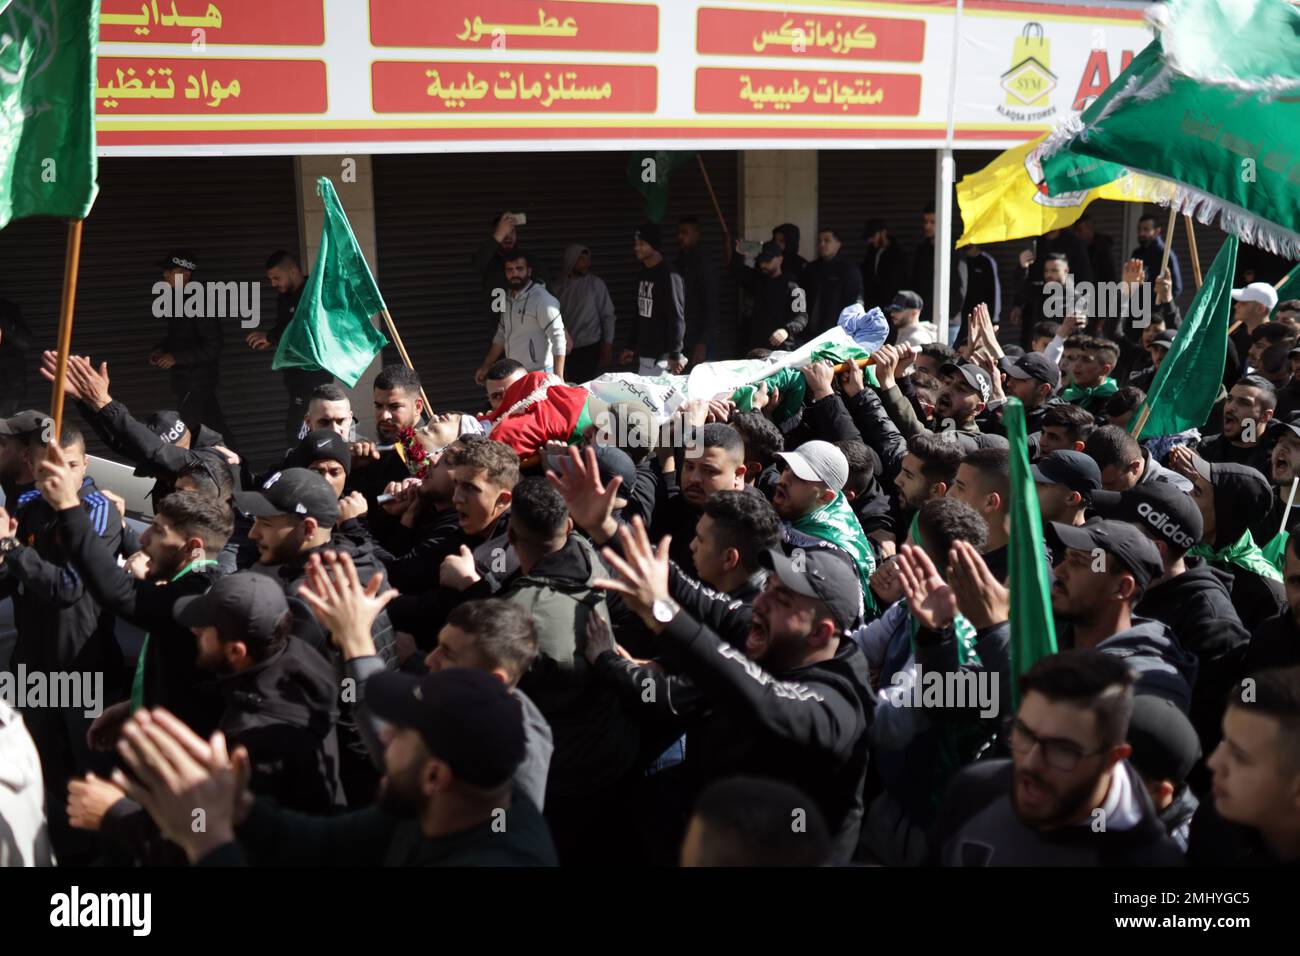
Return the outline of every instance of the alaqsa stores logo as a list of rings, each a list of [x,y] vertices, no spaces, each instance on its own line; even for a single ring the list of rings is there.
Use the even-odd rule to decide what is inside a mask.
[[[1009,119],[1020,122],[1035,122],[1054,115],[1057,109],[1049,104],[1049,95],[1058,86],[1058,77],[1050,70],[1051,44],[1041,23],[1029,22],[1024,25],[1020,36],[1014,39],[1010,68],[1001,76],[1000,84],[1006,93],[1005,102],[997,107],[998,112]]]

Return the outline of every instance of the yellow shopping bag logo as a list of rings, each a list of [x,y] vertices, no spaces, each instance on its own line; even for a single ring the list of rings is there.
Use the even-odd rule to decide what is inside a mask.
[[[1012,66],[1001,78],[1001,84],[1007,94],[1005,105],[1010,106],[1042,107],[1048,105],[1048,96],[1057,84],[1057,78],[1050,70],[1050,41],[1045,37],[1042,25],[1036,22],[1025,23],[1020,37],[1015,38],[1013,45]]]

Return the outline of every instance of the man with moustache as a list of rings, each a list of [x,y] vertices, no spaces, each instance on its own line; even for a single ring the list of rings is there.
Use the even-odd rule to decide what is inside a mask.
[[[949,363],[940,367],[940,376],[943,383],[935,402],[932,430],[936,432],[954,431],[975,434],[981,431],[976,419],[984,412],[993,394],[993,384],[988,372],[978,365]],[[917,416],[910,402],[903,396],[896,383],[899,365],[892,366],[878,354],[876,366],[882,403],[902,434],[908,436],[924,430],[926,426]],[[878,351],[886,353],[889,358],[894,357],[892,348],[887,346]],[[901,354],[899,364],[905,364],[909,358]]]
[[[1160,820],[1138,773],[1127,762],[1132,749],[1126,741],[1133,704],[1134,675],[1122,659],[1094,650],[1073,650],[1042,658],[1019,679],[1021,701],[1009,731],[1010,759],[981,760],[963,769],[953,781],[939,814],[932,840],[935,861],[944,866],[1176,866],[1183,857]]]
[[[726,490],[744,490],[746,473],[744,443],[737,430],[728,425],[715,422],[703,423],[701,413],[708,411],[704,403],[692,402],[686,408],[687,435],[680,473],[676,471],[674,448],[664,446],[659,449],[660,478],[657,503],[651,522],[651,533],[655,540],[671,534],[670,557],[691,576],[698,577],[690,547],[704,503],[716,492]]]
[[[1269,450],[1263,439],[1273,417],[1277,402],[1276,391],[1270,382],[1256,375],[1248,375],[1233,385],[1222,408],[1222,434],[1206,437],[1197,447],[1198,456],[1211,463],[1232,463],[1246,465],[1262,472],[1270,471]]]
[[[508,292],[492,344],[483,362],[475,372],[475,383],[483,384],[492,365],[503,356],[520,362],[527,370],[553,372],[563,379],[567,348],[566,333],[558,301],[539,283],[532,279],[532,266],[528,255],[516,249],[503,257]]]
[[[384,367],[375,379],[373,390],[377,440],[360,439],[351,444],[353,463],[345,491],[360,491],[367,501],[372,535],[381,545],[391,551],[400,533],[397,529],[399,519],[381,510],[377,497],[384,493],[390,483],[411,477],[410,469],[394,447],[406,431],[416,429],[426,411],[422,397],[420,379],[414,371],[401,364],[393,364]]]

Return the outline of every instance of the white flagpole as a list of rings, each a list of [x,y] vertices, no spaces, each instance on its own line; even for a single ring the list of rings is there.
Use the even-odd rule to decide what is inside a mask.
[[[952,225],[952,198],[955,176],[955,161],[953,155],[956,87],[960,44],[960,27],[964,0],[957,0],[954,22],[949,86],[945,146],[936,155],[935,235],[934,240],[935,254],[932,311],[940,344],[948,342],[949,302],[951,283]]]

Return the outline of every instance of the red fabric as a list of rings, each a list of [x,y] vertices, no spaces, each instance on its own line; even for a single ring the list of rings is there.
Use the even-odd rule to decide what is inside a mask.
[[[520,411],[500,420],[493,427],[489,437],[512,447],[521,458],[534,454],[549,440],[568,441],[590,394],[583,387],[554,384],[548,387],[544,397]],[[487,421],[493,421],[520,401],[544,385],[549,373],[531,372],[509,387],[502,400],[499,411],[482,417]]]

